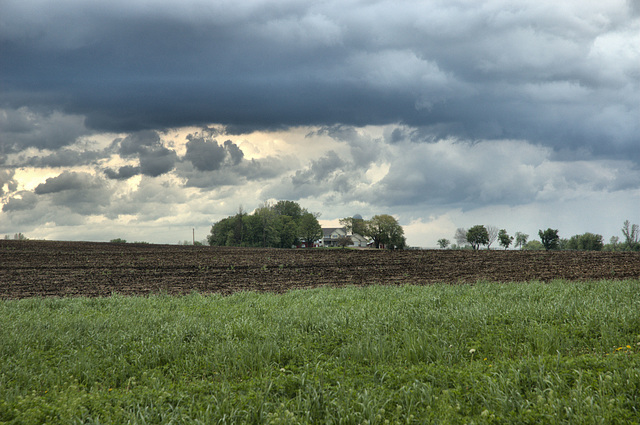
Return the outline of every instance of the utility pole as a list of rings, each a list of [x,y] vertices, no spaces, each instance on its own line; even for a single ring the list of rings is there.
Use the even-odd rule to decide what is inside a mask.
[[[195,228],[192,229],[193,234],[192,237],[193,237],[192,241],[192,245],[195,245]]]

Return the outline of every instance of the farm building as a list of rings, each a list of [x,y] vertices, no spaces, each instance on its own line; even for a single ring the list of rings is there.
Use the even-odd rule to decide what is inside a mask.
[[[349,233],[343,228],[323,228],[323,238],[319,246],[326,247],[333,247],[338,246],[338,239],[346,236],[350,237],[352,241],[352,246],[359,247],[367,247],[368,239],[359,234],[355,233]]]

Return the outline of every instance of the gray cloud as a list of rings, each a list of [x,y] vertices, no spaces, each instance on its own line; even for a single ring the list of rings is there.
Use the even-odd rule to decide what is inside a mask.
[[[79,115],[66,114],[47,108],[39,107],[38,103],[33,103],[33,108],[22,106],[18,108],[3,108],[4,95],[0,99],[0,137],[1,143],[0,154],[18,152],[31,147],[39,149],[49,149],[53,150],[73,144],[79,137],[91,133],[84,125],[84,118]]]
[[[40,184],[35,188],[34,192],[39,195],[54,193],[70,190],[86,189],[95,184],[92,176],[86,173],[70,172],[66,171],[56,177],[47,178],[45,182]]]
[[[49,167],[59,168],[60,167],[68,167],[91,164],[104,157],[106,153],[97,151],[79,151],[63,148],[43,156],[31,156],[22,161],[18,165],[24,167],[34,167],[38,168]]]
[[[118,146],[117,151],[122,157],[129,157],[138,156],[140,164],[139,169],[141,174],[153,177],[172,171],[178,158],[176,152],[164,146],[158,133],[152,130],[146,130],[131,134],[123,139],[114,140],[114,145]],[[134,169],[124,169],[125,174],[130,173]],[[107,175],[111,178],[118,175],[109,172]]]
[[[40,184],[35,188],[34,193],[39,196],[44,196],[54,205],[60,207],[65,207],[75,213],[82,215],[89,215],[101,213],[110,202],[111,195],[113,190],[106,185],[103,179],[88,173],[81,172],[66,171],[55,177],[47,178],[45,182]]]
[[[217,141],[189,136],[189,140],[186,144],[187,151],[186,152],[185,159],[189,160],[194,166],[197,169],[201,171],[209,171],[218,170],[222,165],[226,157],[226,151],[223,146],[219,146]]]
[[[406,142],[397,147],[387,175],[360,195],[370,199],[377,204],[393,206],[439,205],[469,209],[492,205],[518,205],[549,201],[558,198],[567,200],[593,192],[639,189],[640,173],[631,161],[561,161],[554,159],[551,149],[515,141],[482,141],[474,143],[445,140],[432,144],[411,144]]]
[[[303,170],[298,170],[291,179],[295,187],[296,186],[312,183],[316,183],[328,180],[332,176],[334,172],[341,170],[345,163],[338,155],[335,151],[330,151],[318,160],[312,160],[310,166]]]
[[[3,205],[2,210],[3,212],[7,212],[29,210],[33,209],[37,204],[38,200],[36,195],[32,192],[26,191],[20,191],[14,196],[10,197],[8,201]]]
[[[244,154],[240,148],[234,143],[230,140],[224,141],[224,147],[227,151],[229,155],[231,164],[233,165],[237,165],[241,162],[244,157]]]
[[[189,135],[186,145],[187,150],[184,158],[192,163],[195,168],[200,171],[214,171],[219,169],[226,163],[233,166],[240,164],[244,156],[242,150],[234,143],[230,140],[225,141],[222,146],[214,139]]]
[[[158,147],[140,155],[140,172],[145,175],[155,177],[173,170],[175,163],[177,160],[177,154],[172,150],[162,147]]]
[[[137,175],[140,174],[140,167],[128,165],[127,166],[123,166],[119,168],[117,172],[109,168],[104,170],[104,173],[109,179],[124,180]]]
[[[14,178],[15,172],[14,170],[0,170],[0,197],[6,193],[12,192],[17,189],[17,183]]]
[[[7,111],[0,131],[11,136],[11,150],[27,146],[65,146],[85,131],[82,120],[93,130],[126,131],[222,123],[230,135],[254,129],[281,129],[293,125],[356,125],[401,123],[439,138],[445,136],[474,139],[505,138],[523,139],[561,149],[585,149],[601,157],[620,158],[631,155],[638,162],[640,74],[636,67],[640,58],[637,7],[634,2],[528,1],[515,4],[484,2],[445,3],[438,1],[394,2],[298,2],[204,3],[192,1],[156,5],[152,13],[139,1],[79,6],[70,0],[41,5],[36,12],[32,2],[4,1],[0,29],[3,97],[0,106]],[[64,111],[67,115],[48,114],[51,131],[35,130],[21,112],[26,108]],[[164,168],[155,163],[143,169],[152,174],[167,168],[170,160],[166,154]]]

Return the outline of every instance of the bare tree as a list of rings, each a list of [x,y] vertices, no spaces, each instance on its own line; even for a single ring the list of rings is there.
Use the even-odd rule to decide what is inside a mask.
[[[458,228],[455,233],[454,238],[456,242],[459,247],[462,247],[468,244],[467,237],[467,230],[464,228]]]
[[[638,224],[632,224],[626,219],[623,225],[622,232],[626,240],[626,243],[631,250],[634,246],[638,242],[640,235],[640,228]]]
[[[353,242],[350,236],[340,236],[336,241],[337,245],[343,248],[347,247],[348,246],[353,245]]]
[[[495,242],[497,240],[499,233],[500,229],[498,227],[490,225],[485,226],[486,229],[488,234],[488,238],[487,249],[490,249],[491,244]]]

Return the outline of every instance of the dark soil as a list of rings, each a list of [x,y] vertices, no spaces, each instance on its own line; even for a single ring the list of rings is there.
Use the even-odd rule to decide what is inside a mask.
[[[296,250],[204,247],[142,244],[1,240],[0,245],[0,299],[60,296],[108,296],[112,294],[141,295],[156,293],[185,294],[192,292],[229,294],[239,291],[265,291],[279,293],[294,289],[333,286],[384,284],[389,285],[447,283],[474,283],[480,281],[513,282],[561,279],[579,281],[583,280],[640,278],[640,252],[588,252],[566,251],[547,252],[487,250],[482,251],[454,250],[393,251],[337,249],[300,249]]]

